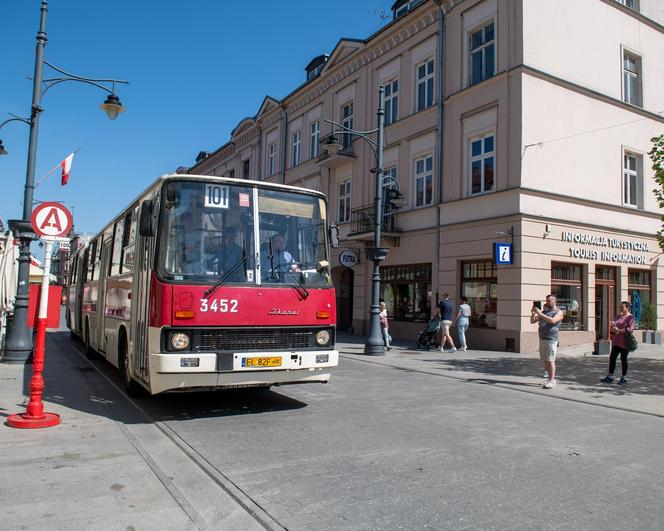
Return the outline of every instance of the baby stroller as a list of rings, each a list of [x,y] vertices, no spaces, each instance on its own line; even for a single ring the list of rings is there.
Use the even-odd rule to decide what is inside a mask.
[[[432,347],[436,349],[439,348],[439,341],[442,325],[441,318],[435,317],[428,322],[426,326],[419,334],[417,341],[417,349],[423,349],[430,350]]]

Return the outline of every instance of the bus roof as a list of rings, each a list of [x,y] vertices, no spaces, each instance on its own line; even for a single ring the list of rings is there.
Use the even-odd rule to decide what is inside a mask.
[[[326,196],[321,192],[311,189],[262,181],[232,178],[217,176],[189,174],[165,174],[160,176],[154,181],[122,209],[106,224],[96,233],[92,236],[90,240],[84,247],[101,235],[108,227],[112,225],[130,208],[141,200],[146,195],[166,181],[173,180],[180,180],[203,181],[222,182],[227,184],[253,186],[270,189],[289,191],[295,191],[310,195],[314,195],[326,200]]]

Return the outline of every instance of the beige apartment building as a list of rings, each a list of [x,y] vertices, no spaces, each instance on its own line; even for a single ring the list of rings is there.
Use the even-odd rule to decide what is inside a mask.
[[[621,300],[652,302],[658,308],[658,329],[664,329],[664,261],[654,237],[661,224],[648,152],[651,137],[664,131],[664,3],[660,0],[401,0],[394,3],[394,20],[366,39],[341,38],[332,52],[315,57],[306,67],[303,82],[283,99],[266,97],[257,113],[239,122],[227,143],[210,153],[202,152],[189,172],[279,182],[324,191],[330,200],[330,221],[338,222],[343,240],[333,257],[333,278],[337,292],[338,328],[363,334],[367,332],[372,262],[367,259],[365,247],[373,245],[374,153],[362,138],[342,133],[343,150],[331,157],[320,145],[333,130],[330,119],[360,132],[376,128],[379,84],[386,88],[386,122],[384,155],[385,187],[398,182],[405,201],[399,208],[387,207],[383,216],[383,244],[390,252],[381,267],[381,296],[387,301],[392,336],[415,340],[442,294],[447,291],[454,301],[465,295],[474,311],[468,337],[470,348],[535,351],[538,333],[529,320],[532,303],[554,292],[565,314],[561,345],[588,343],[606,336],[610,320]],[[512,264],[496,264],[493,247],[497,244],[512,244]],[[351,268],[340,265],[339,253],[352,251],[359,261]]]

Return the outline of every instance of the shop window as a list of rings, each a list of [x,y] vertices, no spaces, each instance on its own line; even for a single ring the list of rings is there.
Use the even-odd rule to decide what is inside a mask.
[[[394,319],[410,321],[427,321],[431,315],[431,264],[416,264],[412,265],[389,266],[381,267],[381,296],[385,301],[389,317]]]
[[[467,298],[472,311],[471,318],[471,326],[481,328],[496,328],[497,320],[497,274],[496,265],[490,260],[484,261],[462,262],[461,296]]]
[[[651,280],[650,271],[642,270],[628,269],[628,290],[629,300],[632,306],[631,312],[635,317],[638,323],[642,314],[644,305],[651,302]]]
[[[558,306],[563,312],[564,317],[561,326],[561,330],[583,330],[584,326],[583,313],[583,294],[582,265],[554,263],[551,268],[551,293],[556,296]]]

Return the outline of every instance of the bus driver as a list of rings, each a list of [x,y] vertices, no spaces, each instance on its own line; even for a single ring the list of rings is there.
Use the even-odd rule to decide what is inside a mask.
[[[295,272],[300,272],[301,270],[298,265],[294,260],[292,256],[286,249],[286,244],[284,236],[278,233],[271,237],[269,250],[261,256],[261,265],[262,275],[264,279],[280,280],[284,273]]]

